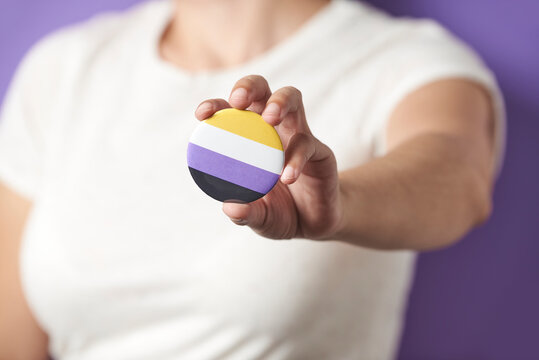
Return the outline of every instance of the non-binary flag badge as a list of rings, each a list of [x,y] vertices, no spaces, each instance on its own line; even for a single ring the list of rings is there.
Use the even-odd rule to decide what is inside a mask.
[[[191,136],[187,151],[187,159],[189,170],[195,182],[206,194],[219,201],[251,202],[262,197],[271,190],[278,180],[282,171],[284,162],[284,155],[282,143],[275,129],[263,120],[259,114],[250,111],[234,109],[225,109],[217,112],[211,117],[200,123]]]

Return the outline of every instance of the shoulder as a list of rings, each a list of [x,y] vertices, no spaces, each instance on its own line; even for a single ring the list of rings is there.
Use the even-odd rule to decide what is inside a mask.
[[[362,2],[349,0],[334,0],[331,20],[331,34],[323,34],[324,40],[321,44],[323,51],[316,49],[323,61],[318,62],[324,66],[331,64],[344,83],[351,87],[368,86],[370,94],[381,94],[379,103],[383,102],[384,106],[398,100],[407,93],[431,82],[445,78],[465,78],[479,83],[488,89],[497,92],[497,87],[494,75],[475,51],[450,31],[434,20],[405,17],[396,17]]]
[[[20,106],[40,114],[40,120],[52,113],[56,107],[63,107],[69,101],[69,97],[78,94],[82,85],[87,83],[95,71],[108,76],[117,73],[119,69],[125,69],[137,55],[137,51],[142,52],[142,39],[150,33],[150,29],[163,18],[167,16],[170,6],[169,0],[145,2],[124,11],[99,14],[83,22],[59,29],[41,39],[28,50],[19,64],[2,105],[4,117],[8,107]]]
[[[396,17],[362,2],[347,0],[335,0],[340,10],[337,16],[343,22],[349,22],[348,26],[340,30],[341,47],[340,52],[348,62],[345,70],[357,74],[368,74],[386,96],[393,94],[396,98],[423,85],[444,78],[465,78],[479,83],[492,90],[497,90],[495,77],[475,50],[435,20],[404,17]]]
[[[313,48],[317,53],[317,58],[321,58],[320,64],[329,64],[347,74],[349,79],[353,79],[355,75],[367,74],[379,81],[387,78],[390,83],[396,78],[403,78],[412,72],[426,76],[429,71],[451,75],[465,75],[469,77],[480,77],[483,81],[492,75],[476,52],[472,48],[435,20],[393,16],[381,10],[362,2],[349,0],[334,0],[329,19],[325,24],[327,31],[321,33]]]
[[[376,142],[374,151],[378,155],[385,152],[384,132],[390,115],[401,101],[414,91],[440,80],[453,79],[462,79],[471,81],[485,89],[490,96],[497,128],[497,138],[498,148],[503,148],[504,110],[503,99],[494,74],[473,48],[435,20],[404,17],[396,17],[362,2],[347,0],[333,0],[339,2],[340,11],[336,13],[334,21],[341,21],[348,25],[339,28],[338,37],[341,41],[340,48],[332,50],[332,54],[342,54],[340,62],[344,62],[347,85],[353,88],[367,84],[373,100],[370,104],[372,108],[368,122]]]

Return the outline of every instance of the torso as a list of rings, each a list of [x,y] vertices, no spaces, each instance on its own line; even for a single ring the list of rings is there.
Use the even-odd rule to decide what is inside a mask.
[[[222,213],[220,204],[202,194],[190,177],[186,164],[186,148],[190,134],[197,124],[192,111],[205,98],[226,97],[235,81],[248,73],[262,73],[273,88],[291,84],[303,91],[308,120],[314,133],[334,150],[340,169],[356,166],[375,156],[374,125],[368,120],[374,111],[370,91],[376,87],[376,77],[362,61],[368,62],[368,55],[348,58],[337,45],[314,30],[325,22],[332,24],[327,31],[338,33],[343,30],[328,18],[341,16],[345,22],[367,11],[352,4],[340,3],[327,10],[287,42],[251,63],[228,71],[194,75],[178,71],[143,52],[155,47],[149,36],[127,46],[139,52],[121,49],[119,45],[133,41],[129,28],[108,43],[100,43],[93,57],[84,58],[62,90],[65,99],[49,115],[54,118],[54,137],[47,154],[47,172],[26,232],[22,256],[24,288],[36,317],[50,335],[52,355],[59,359],[257,359],[387,359],[393,354],[400,329],[402,311],[413,262],[412,252],[378,252],[331,241],[319,242],[304,240],[274,241],[258,237],[247,228],[236,227]],[[161,3],[150,3],[137,10],[140,18],[155,17],[164,25],[166,7]],[[303,52],[303,58],[291,57],[293,51]],[[356,105],[353,110],[342,111],[351,102]]]

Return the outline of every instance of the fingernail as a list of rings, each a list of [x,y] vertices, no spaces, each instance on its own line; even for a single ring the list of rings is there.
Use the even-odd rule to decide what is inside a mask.
[[[262,115],[263,117],[265,116],[280,117],[280,112],[281,110],[279,105],[275,103],[270,103],[265,109]]]
[[[197,108],[195,112],[196,113],[202,113],[211,111],[213,109],[213,105],[211,103],[207,102],[202,102]]]
[[[282,176],[283,179],[288,180],[292,180],[296,178],[297,177],[295,169],[292,166],[288,165],[287,165],[284,170]]]
[[[230,218],[235,224],[240,225],[245,225],[247,224],[247,220],[238,218]]]
[[[238,88],[234,90],[231,95],[230,98],[231,101],[241,101],[239,102],[246,100],[248,95],[247,90],[244,88]]]

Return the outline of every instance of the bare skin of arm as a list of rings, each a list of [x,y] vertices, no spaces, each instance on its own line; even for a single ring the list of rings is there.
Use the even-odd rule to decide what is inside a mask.
[[[21,286],[19,266],[19,252],[23,229],[32,203],[0,183],[0,310],[0,360],[34,360],[47,359],[47,336],[40,328],[33,317],[25,300]]]
[[[287,86],[272,94],[267,83],[261,76],[251,75],[239,80],[234,87],[228,102],[222,99],[207,100],[197,108],[195,115],[201,120],[226,107],[246,108],[261,113],[265,120],[276,127],[285,147],[285,167],[280,181],[267,196],[250,204],[224,203],[223,210],[236,224],[248,226],[261,235],[273,239],[304,238],[315,240],[338,240],[356,245],[379,249],[408,249],[425,250],[443,247],[455,242],[476,225],[486,220],[490,214],[493,177],[493,121],[489,98],[479,85],[460,79],[449,79],[428,85],[407,96],[397,107],[389,120],[387,131],[388,154],[340,174],[332,150],[316,138],[309,129],[299,90]]]
[[[447,246],[458,240],[469,230],[487,219],[491,211],[491,196],[494,175],[493,162],[493,119],[487,94],[477,85],[461,80],[447,80],[428,85],[410,95],[397,107],[390,120],[387,132],[388,154],[365,165],[340,174],[341,186],[346,217],[338,233],[337,238],[375,248],[402,248],[425,250]]]

